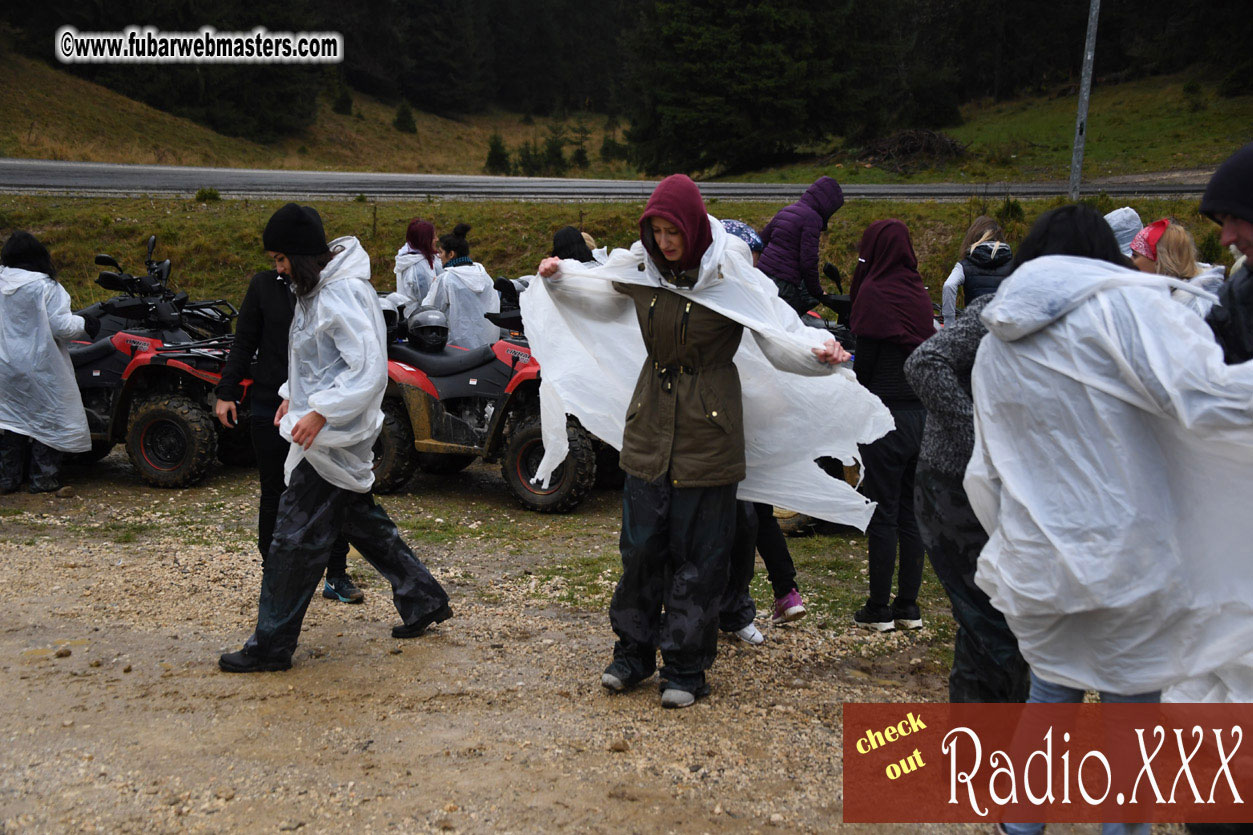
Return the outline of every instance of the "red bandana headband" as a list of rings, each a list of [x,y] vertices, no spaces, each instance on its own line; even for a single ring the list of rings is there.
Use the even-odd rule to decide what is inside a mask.
[[[1140,255],[1153,261],[1157,261],[1157,244],[1170,222],[1168,219],[1161,219],[1146,226],[1137,233],[1130,246],[1132,252]]]

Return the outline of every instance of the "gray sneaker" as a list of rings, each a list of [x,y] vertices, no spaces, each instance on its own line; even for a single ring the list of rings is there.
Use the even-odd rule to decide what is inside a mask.
[[[661,703],[663,708],[684,708],[689,707],[696,702],[696,696],[692,693],[688,691],[675,688],[670,688],[662,691],[661,698]]]

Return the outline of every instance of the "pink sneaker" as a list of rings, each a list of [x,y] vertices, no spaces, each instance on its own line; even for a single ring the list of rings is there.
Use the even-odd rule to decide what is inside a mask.
[[[771,622],[775,624],[794,622],[805,616],[806,610],[799,592],[794,588],[784,596],[776,599]]]

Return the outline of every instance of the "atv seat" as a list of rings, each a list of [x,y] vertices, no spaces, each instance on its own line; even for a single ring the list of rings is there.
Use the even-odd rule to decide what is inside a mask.
[[[496,358],[491,344],[469,350],[446,346],[440,354],[421,352],[406,345],[398,344],[388,344],[388,358],[411,365],[431,377],[446,377],[461,373],[487,364]]]
[[[104,337],[91,344],[83,345],[72,345],[68,350],[73,367],[78,368],[92,363],[107,356],[115,350],[110,337]]]

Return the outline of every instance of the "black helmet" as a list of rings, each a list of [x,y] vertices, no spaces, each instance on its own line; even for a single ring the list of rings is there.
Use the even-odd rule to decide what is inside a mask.
[[[418,350],[431,353],[441,353],[447,344],[449,330],[446,314],[432,307],[422,307],[409,317],[407,324],[410,340]]]

